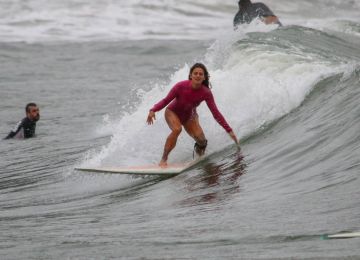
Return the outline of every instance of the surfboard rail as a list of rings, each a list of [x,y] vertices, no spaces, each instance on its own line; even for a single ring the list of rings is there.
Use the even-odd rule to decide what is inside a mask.
[[[143,175],[174,176],[179,174],[187,170],[196,165],[202,161],[206,158],[206,156],[202,156],[190,162],[184,163],[175,163],[169,164],[165,167],[161,167],[158,165],[145,165],[141,166],[119,167],[78,167],[74,168],[75,170],[85,172],[99,173],[120,174]]]

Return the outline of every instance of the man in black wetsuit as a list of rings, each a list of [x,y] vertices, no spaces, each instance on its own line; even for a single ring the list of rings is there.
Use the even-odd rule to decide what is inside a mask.
[[[256,18],[260,18],[265,24],[277,24],[281,26],[283,26],[282,25],[277,16],[264,4],[259,2],[260,3],[253,3],[252,4],[250,0],[239,0],[238,4],[239,6],[239,10],[235,16],[233,21],[234,29],[236,30],[239,24],[243,24],[245,23],[249,24],[252,20]]]
[[[16,138],[22,139],[23,138],[27,138],[34,137],[35,135],[36,122],[40,119],[39,109],[35,103],[31,103],[27,104],[25,109],[26,113],[26,117],[19,122],[18,123],[13,130],[9,133],[5,139]]]

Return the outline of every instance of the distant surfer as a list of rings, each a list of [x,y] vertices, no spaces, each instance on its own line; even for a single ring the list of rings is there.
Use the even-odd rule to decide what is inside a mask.
[[[168,155],[173,150],[176,145],[177,139],[181,132],[183,126],[186,131],[195,141],[194,150],[200,156],[204,154],[207,144],[207,140],[199,123],[199,119],[196,108],[203,101],[205,101],[215,119],[226,131],[238,146],[239,148],[239,143],[237,138],[232,129],[228,124],[223,116],[219,111],[214,100],[213,95],[209,87],[209,74],[205,66],[200,63],[196,63],[191,68],[189,73],[188,80],[178,82],[170,91],[166,97],[153,106],[150,110],[147,119],[147,124],[152,125],[155,118],[155,113],[167,106],[165,113],[165,119],[171,131],[165,142],[163,154],[159,165],[163,167],[167,166]]]
[[[36,122],[40,119],[40,115],[38,106],[34,103],[28,103],[25,108],[26,113],[26,117],[19,121],[15,127],[10,132],[5,139],[16,138],[21,139],[33,137],[35,136]]]
[[[248,24],[252,22],[255,18],[259,18],[260,19],[266,24],[277,24],[281,26],[283,26],[282,25],[278,18],[270,9],[270,8],[263,3],[259,2],[260,3],[253,3],[249,0],[239,0],[238,4],[239,8],[239,10],[235,16],[233,22],[234,29],[236,30],[240,24],[248,23],[246,24]]]

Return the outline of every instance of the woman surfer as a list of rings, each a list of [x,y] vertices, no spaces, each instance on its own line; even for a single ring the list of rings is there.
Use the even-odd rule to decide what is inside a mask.
[[[207,140],[199,123],[199,118],[195,108],[203,101],[205,101],[214,118],[226,131],[234,141],[239,148],[239,142],[231,127],[228,124],[222,114],[218,110],[211,91],[209,87],[209,74],[205,66],[200,63],[196,63],[191,68],[189,74],[189,80],[178,82],[170,91],[166,97],[156,104],[150,110],[147,118],[147,122],[149,125],[153,124],[153,120],[156,119],[155,112],[162,110],[166,105],[165,115],[165,119],[171,131],[165,142],[163,154],[159,165],[163,167],[167,166],[168,155],[176,145],[177,139],[182,130],[183,125],[186,131],[196,142],[194,148],[196,153],[200,156],[204,154],[207,144]]]

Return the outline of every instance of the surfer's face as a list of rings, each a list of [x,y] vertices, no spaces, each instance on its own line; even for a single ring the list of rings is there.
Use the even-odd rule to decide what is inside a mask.
[[[29,109],[28,113],[27,111],[27,116],[30,120],[34,121],[38,121],[40,118],[39,108],[36,106],[30,106]]]
[[[196,68],[192,71],[191,76],[192,85],[195,87],[200,87],[202,83],[205,79],[205,74],[202,68]]]

